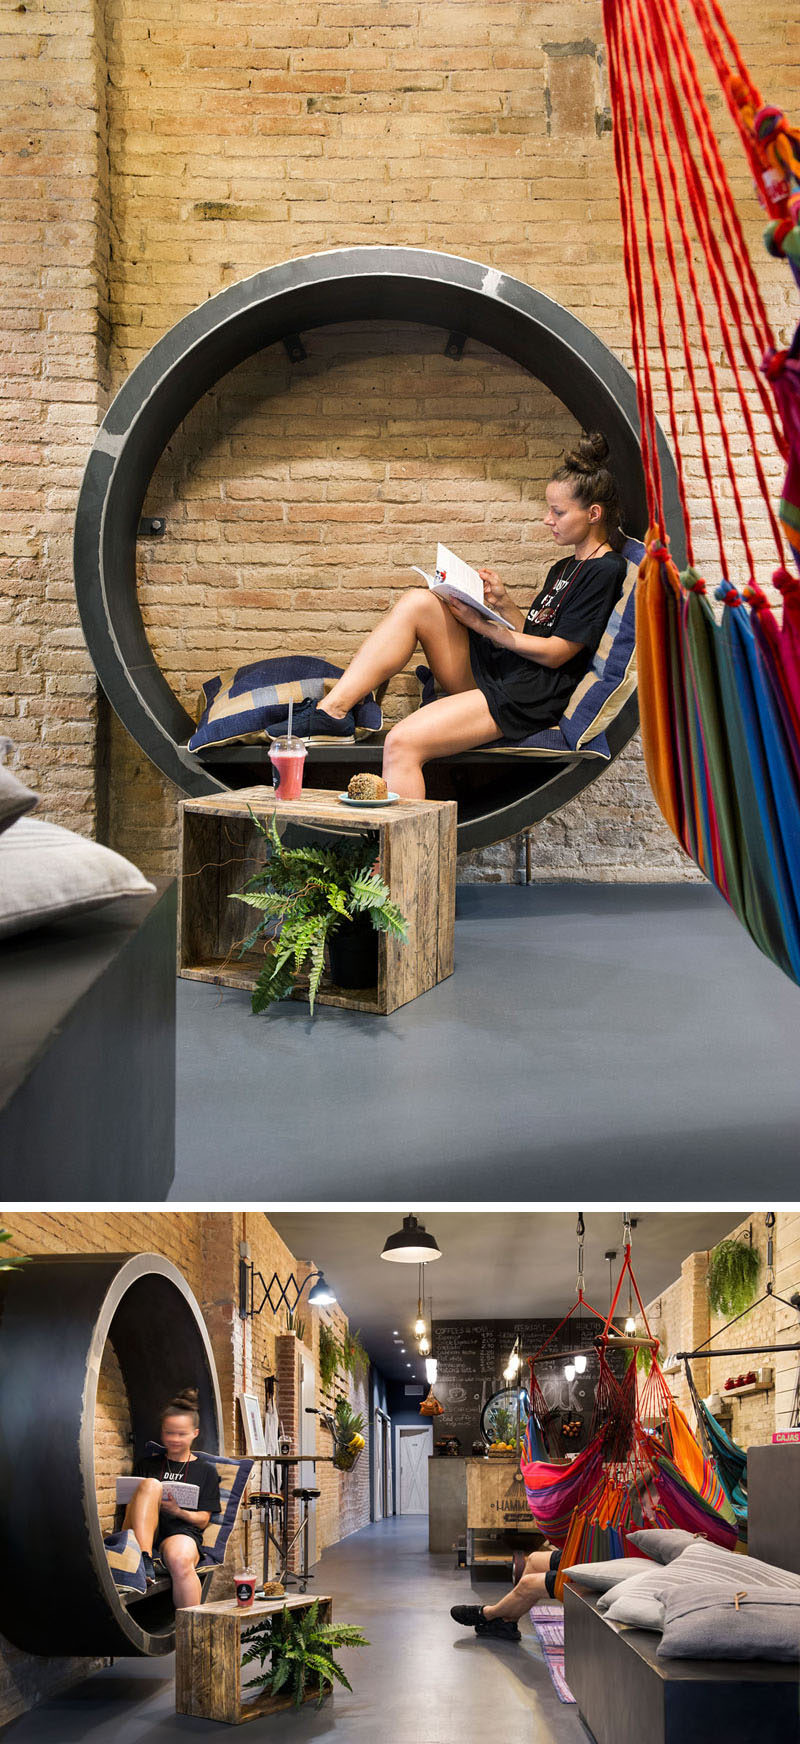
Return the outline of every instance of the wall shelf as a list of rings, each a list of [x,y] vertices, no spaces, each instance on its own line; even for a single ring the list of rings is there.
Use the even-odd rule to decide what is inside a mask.
[[[766,1383],[755,1382],[739,1387],[723,1389],[722,1394],[723,1399],[738,1398],[774,1390],[775,1382],[771,1381]]]

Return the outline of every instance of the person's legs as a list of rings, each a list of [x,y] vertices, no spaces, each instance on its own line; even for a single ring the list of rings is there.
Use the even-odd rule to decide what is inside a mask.
[[[524,1573],[513,1589],[495,1604],[482,1606],[484,1620],[488,1622],[504,1619],[516,1622],[529,1611],[532,1606],[545,1600],[548,1596],[545,1572]]]
[[[516,1623],[534,1605],[552,1597],[551,1589],[555,1570],[560,1560],[560,1553],[548,1549],[531,1553],[526,1559],[523,1573],[516,1585],[497,1603],[480,1606],[459,1606],[451,1609],[451,1616],[462,1625],[475,1627],[480,1633],[488,1623],[504,1626],[509,1639],[519,1639],[519,1632],[514,1630]]]
[[[469,749],[503,736],[490,713],[488,704],[482,692],[474,687],[456,694],[441,698],[406,717],[389,730],[384,746],[383,775],[390,789],[402,798],[422,799],[426,796],[422,767],[429,759]]]
[[[144,1478],[139,1483],[136,1490],[127,1504],[123,1521],[123,1529],[132,1529],[142,1551],[148,1555],[152,1553],[154,1539],[157,1528],[163,1487],[158,1479]]]
[[[196,1565],[199,1559],[199,1550],[193,1538],[176,1533],[165,1538],[159,1544],[159,1553],[171,1577],[175,1605],[176,1609],[199,1604],[202,1596],[200,1580],[196,1572]]]
[[[368,693],[403,669],[420,643],[436,680],[450,695],[474,686],[469,659],[469,640],[466,628],[455,619],[443,601],[427,589],[415,587],[407,591],[370,633],[340,678],[319,705],[321,711],[336,718],[342,718]]]

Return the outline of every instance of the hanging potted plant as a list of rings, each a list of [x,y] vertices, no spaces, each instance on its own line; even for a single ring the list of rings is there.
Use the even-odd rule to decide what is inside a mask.
[[[341,1346],[329,1327],[325,1322],[321,1322],[319,1330],[319,1342],[318,1361],[320,1385],[323,1391],[328,1392],[333,1384],[341,1359]]]
[[[736,1315],[743,1313],[755,1301],[761,1268],[761,1256],[750,1240],[743,1238],[724,1239],[712,1250],[707,1277],[708,1298],[712,1310],[717,1314]]]
[[[309,1005],[312,1013],[328,953],[332,981],[337,986],[350,989],[377,985],[378,935],[384,931],[407,940],[407,921],[390,897],[388,886],[373,869],[376,849],[375,835],[340,839],[334,849],[315,846],[283,847],[274,814],[266,827],[249,808],[252,822],[270,844],[266,865],[229,899],[240,901],[260,911],[259,923],[240,946],[239,957],[263,942],[266,960],[252,995],[252,1011],[257,1014],[291,993],[298,977],[307,969]]]

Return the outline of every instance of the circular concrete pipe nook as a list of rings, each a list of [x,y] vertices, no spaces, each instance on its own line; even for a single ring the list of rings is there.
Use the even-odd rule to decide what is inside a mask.
[[[303,331],[335,323],[386,320],[440,327],[449,339],[443,346],[455,360],[471,338],[514,360],[554,393],[583,427],[603,430],[620,487],[625,531],[640,538],[645,530],[646,510],[634,382],[620,362],[593,332],[557,303],[503,272],[460,257],[410,248],[368,247],[336,250],[284,262],[223,290],[178,322],[145,356],[122,387],[103,421],[87,463],[75,522],[74,561],[78,607],[86,640],[104,691],[132,738],[185,796],[205,795],[253,782],[252,765],[201,760],[185,748],[195,725],[170,687],[148,643],[136,592],[136,542],[143,503],[158,460],[179,424],[212,386],[251,355],[281,341],[292,344]],[[585,787],[607,764],[592,757],[571,761],[467,753],[459,761],[459,850],[480,847],[507,838],[543,818]],[[683,562],[684,540],[674,463],[659,429],[666,523],[675,559]],[[638,713],[634,695],[606,731],[613,758],[637,730]],[[313,757],[324,783],[341,777],[328,757]],[[357,752],[364,767],[365,745]]]
[[[158,1591],[126,1605],[119,1599],[107,1561],[96,1500],[95,1471],[95,1424],[100,1367],[107,1341],[116,1353],[127,1395],[135,1451],[158,1432],[162,1408],[182,1386],[198,1387],[201,1449],[212,1454],[220,1451],[221,1402],[213,1354],[198,1303],[178,1269],[156,1254],[43,1256],[0,1276],[0,1464],[5,1476],[0,1503],[3,1578],[0,1584],[0,1630],[19,1648],[41,1655],[114,1656],[167,1654],[175,1649],[175,1620],[171,1592]]]

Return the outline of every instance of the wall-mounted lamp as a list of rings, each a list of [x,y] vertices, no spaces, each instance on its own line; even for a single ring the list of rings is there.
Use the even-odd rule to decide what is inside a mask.
[[[256,1270],[250,1258],[249,1243],[241,1242],[239,1248],[239,1317],[245,1319],[261,1314],[267,1302],[274,1315],[283,1304],[291,1311],[296,1308],[303,1290],[309,1285],[308,1303],[312,1306],[319,1307],[336,1303],[336,1296],[321,1272],[312,1272],[299,1283],[292,1271],[283,1283],[275,1271],[268,1284],[260,1271]],[[254,1300],[254,1287],[257,1282],[263,1292],[257,1307]]]

